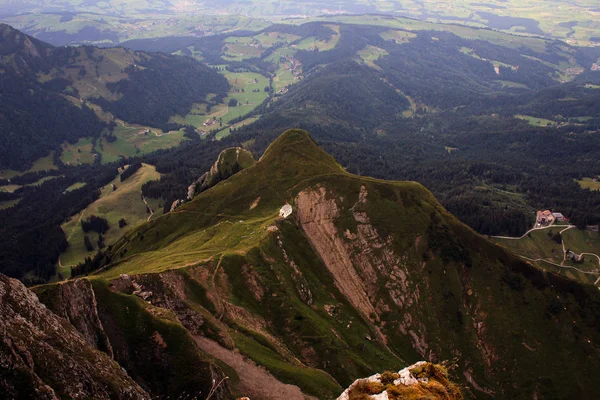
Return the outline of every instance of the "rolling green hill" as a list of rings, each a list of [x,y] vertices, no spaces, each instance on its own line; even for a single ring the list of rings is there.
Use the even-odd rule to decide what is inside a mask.
[[[427,190],[415,182],[385,181],[352,175],[318,147],[306,132],[292,129],[275,140],[257,163],[195,197],[191,202],[128,233],[108,253],[112,262],[89,277],[95,287],[108,284],[111,291],[138,294],[154,305],[172,310],[205,350],[227,364],[226,349],[235,349],[266,369],[279,381],[297,385],[304,393],[332,399],[354,379],[427,359],[435,362],[457,358],[456,378],[466,386],[468,395],[478,398],[496,397],[529,398],[535,393],[542,398],[590,397],[597,382],[595,372],[600,362],[597,323],[600,298],[597,290],[535,269],[472,231],[447,212]],[[279,209],[288,201],[295,212],[287,219],[279,218]],[[563,377],[576,375],[579,379],[565,381]]]

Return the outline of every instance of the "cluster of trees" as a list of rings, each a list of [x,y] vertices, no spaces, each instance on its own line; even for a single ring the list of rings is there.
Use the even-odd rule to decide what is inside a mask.
[[[200,136],[196,130],[196,128],[194,126],[188,125],[184,128],[184,137],[185,137],[191,140],[199,140],[200,138]]]
[[[41,157],[47,156],[51,150],[58,148],[60,144],[67,141],[74,144],[80,137],[87,136],[98,137],[101,133],[105,126],[98,118],[93,111],[84,105],[80,108],[71,103],[59,94],[43,88],[37,81],[35,74],[30,76],[22,76],[8,68],[0,76],[0,113],[3,117],[0,121],[0,131],[2,135],[0,142],[0,169],[5,168],[24,170],[31,166],[32,162]]]
[[[71,276],[74,277],[88,274],[100,268],[105,265],[109,264],[111,259],[110,256],[110,247],[105,251],[100,250],[92,257],[86,257],[84,262],[78,264],[77,266],[71,267]]]
[[[131,164],[120,174],[120,181],[123,182],[127,179],[133,175],[142,167],[142,163],[138,161]]]
[[[0,142],[0,169],[5,168],[24,170],[28,168],[34,160],[47,155],[65,141],[73,143],[79,138],[85,136],[98,137],[106,125],[86,106],[78,107],[64,98],[62,92],[77,96],[76,90],[69,86],[70,80],[61,77],[40,84],[37,73],[49,73],[52,68],[64,65],[66,51],[55,48],[36,39],[27,36],[5,24],[0,29],[0,35],[3,39],[0,45],[0,56],[9,62],[1,62],[0,87],[0,131],[2,135]]]
[[[102,234],[109,230],[109,226],[108,221],[100,216],[92,215],[87,218],[81,220],[81,224],[82,230],[86,233],[92,231],[99,233],[97,234]]]

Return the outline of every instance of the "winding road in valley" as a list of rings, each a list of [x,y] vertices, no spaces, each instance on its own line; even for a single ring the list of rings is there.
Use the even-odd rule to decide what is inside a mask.
[[[527,235],[534,231],[540,230],[551,229],[549,228],[563,227],[560,225],[550,225],[542,227],[534,228],[533,228],[529,230],[520,237],[498,236],[491,236],[491,238],[504,239],[513,240],[517,240],[525,238]],[[567,225],[564,229],[560,231],[560,234],[567,230],[575,227],[575,225]]]
[[[567,260],[567,254],[568,252],[564,240],[561,241],[563,252],[563,259],[561,265],[542,258],[533,259],[522,255],[516,254],[520,257],[531,262],[544,262],[557,267],[565,269],[572,269],[584,274],[598,276],[598,278],[593,284],[597,286],[600,282],[600,272],[589,271],[585,271],[573,266],[564,265]],[[497,236],[491,236],[491,238],[513,240],[519,240],[524,238],[533,231],[542,230],[553,228],[562,228],[559,233],[561,235],[568,230],[575,228],[575,225],[569,225],[565,226],[557,225],[548,225],[548,226],[533,228],[527,231],[526,233],[519,237]],[[598,265],[600,270],[600,256],[593,253],[581,253],[580,256],[590,256],[595,257],[598,261]]]

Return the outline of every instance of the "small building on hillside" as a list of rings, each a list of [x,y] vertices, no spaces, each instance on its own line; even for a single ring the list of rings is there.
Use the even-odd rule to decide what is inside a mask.
[[[565,221],[567,220],[562,213],[552,213],[552,216],[556,219],[554,220],[561,221]]]
[[[280,214],[279,212],[280,217],[287,218],[292,212],[292,208],[290,204],[288,203],[286,203],[280,210]]]

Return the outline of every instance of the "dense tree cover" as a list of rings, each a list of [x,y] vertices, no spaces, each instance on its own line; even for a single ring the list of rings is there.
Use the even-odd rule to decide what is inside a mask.
[[[118,101],[109,101],[105,99],[98,98],[93,101],[118,117],[130,122],[152,126],[165,130],[170,130],[180,126],[168,122],[173,115],[186,115],[193,103],[205,101],[208,94],[213,93],[224,96],[230,87],[227,80],[221,75],[190,57],[162,56],[157,55],[126,69],[129,78],[107,85],[113,92],[122,95]]]
[[[28,283],[36,283],[45,282],[55,274],[55,265],[61,252],[65,250],[68,245],[65,235],[60,226],[66,219],[76,214],[100,196],[99,188],[108,183],[118,174],[115,166],[81,166],[77,167],[64,167],[59,170],[61,176],[47,181],[39,186],[22,187],[13,194],[22,199],[16,206],[0,211],[0,273],[21,279]],[[69,192],[65,191],[71,184],[82,181],[87,183],[85,187]]]
[[[99,120],[93,111],[84,105],[80,108],[71,103],[61,96],[46,89],[36,81],[35,76],[20,76],[9,69],[0,75],[0,140],[0,168],[8,168],[20,170],[26,169],[31,166],[32,162],[41,157],[47,156],[50,151],[56,148],[65,141],[75,143],[79,137],[87,136],[98,137],[104,128],[104,123]]]
[[[200,136],[195,127],[191,125],[187,125],[184,129],[184,136],[189,139],[194,140],[199,140],[200,138]]]
[[[600,143],[597,132],[600,125],[600,90],[586,88],[585,83],[600,81],[600,74],[588,72],[572,83],[559,85],[548,76],[554,72],[546,65],[523,56],[530,55],[550,63],[568,62],[568,56],[584,63],[588,56],[566,46],[564,52],[557,51],[553,42],[548,41],[546,52],[539,54],[524,48],[513,50],[479,41],[470,41],[442,32],[418,32],[418,37],[411,42],[398,45],[381,37],[382,27],[353,27],[341,25],[342,38],[332,51],[298,51],[296,57],[302,62],[305,78],[273,103],[270,98],[255,110],[262,118],[221,141],[203,140],[185,141],[180,147],[127,161],[131,164],[143,161],[155,165],[162,176],[161,180],[148,183],[141,189],[145,196],[164,199],[165,211],[169,211],[172,202],[186,197],[188,186],[210,168],[223,148],[245,144],[257,158],[274,138],[286,129],[297,127],[305,129],[350,172],[387,179],[415,180],[429,188],[448,210],[481,233],[519,235],[532,225],[535,209],[548,208],[560,211],[580,226],[600,222],[600,193],[581,189],[573,179],[600,174]],[[103,180],[99,177],[115,168],[95,166],[63,169],[54,173],[66,176],[52,180],[38,188],[28,188],[13,194],[0,194],[0,199],[22,197],[21,203],[8,212],[0,212],[0,221],[7,220],[2,236],[12,237],[4,247],[0,246],[0,262],[13,276],[22,277],[27,272],[40,279],[47,279],[53,272],[52,266],[66,242],[58,224],[94,199]],[[171,52],[193,45],[208,59],[220,60],[225,35],[202,38],[167,38],[145,43],[154,47],[167,42]],[[21,238],[26,243],[34,238],[20,233],[30,226],[41,228],[32,235],[49,234],[49,239],[33,246],[37,261],[13,254]],[[376,69],[357,60],[356,52],[367,45],[377,46],[390,54],[375,61]],[[260,71],[269,77],[275,67],[265,62],[264,58],[229,64],[230,69]],[[464,261],[459,242],[454,252],[450,238],[441,236],[436,239],[446,258]],[[563,125],[537,128],[515,117],[516,113],[551,119]],[[520,68],[501,68],[498,76],[490,63],[460,52],[464,46],[480,57],[501,60]],[[95,269],[107,262],[101,253],[74,270],[75,274]],[[89,185],[77,191],[81,196],[57,193],[76,181],[86,181]],[[498,80],[509,80],[530,88],[503,87]],[[42,175],[28,174],[21,178],[24,183],[36,182]],[[326,39],[333,32],[324,30],[319,35]],[[409,113],[409,104],[407,95],[414,104]],[[58,88],[65,82],[53,82]]]
[[[79,138],[85,136],[98,137],[105,126],[85,104],[78,108],[58,93],[67,88],[68,80],[60,78],[40,83],[36,74],[49,72],[60,60],[52,46],[30,37],[4,24],[0,24],[0,50],[2,70],[0,77],[0,150],[0,167],[21,170],[27,169],[34,160],[45,156],[65,141],[74,143]]]
[[[92,231],[102,234],[109,230],[109,226],[108,221],[101,217],[95,215],[91,215],[86,218],[81,220],[81,226],[84,233]]]
[[[88,235],[85,235],[84,238],[84,245],[87,251],[93,251],[94,247]]]
[[[71,276],[74,277],[87,274],[98,269],[103,266],[110,262],[110,257],[107,253],[99,249],[94,256],[85,258],[84,262],[78,264],[77,266],[71,267]],[[110,252],[110,245],[108,249]]]
[[[142,163],[138,161],[131,164],[120,174],[120,181],[123,182],[128,178],[134,174],[142,167]]]
[[[305,113],[310,109],[311,119],[319,118],[324,120],[331,119],[345,121],[352,125],[365,126],[374,126],[379,124],[383,121],[391,120],[401,116],[402,111],[409,108],[409,102],[405,97],[399,94],[389,85],[383,81],[366,66],[360,65],[353,61],[344,61],[329,65],[316,73],[297,90],[293,87],[286,98],[275,104],[274,111],[287,107],[289,103],[295,105],[294,112]]]
[[[84,102],[75,104],[67,100],[65,94],[78,99],[79,94],[72,84],[77,80],[98,72],[104,57],[95,47],[53,47],[28,36],[4,24],[0,26],[0,57],[2,72],[0,79],[0,168],[24,170],[35,160],[58,148],[65,141],[73,143],[82,137],[99,137],[106,126]],[[167,130],[178,128],[177,124],[169,123],[169,119],[176,114],[186,115],[194,102],[206,102],[206,96],[210,93],[216,94],[211,104],[221,102],[229,88],[228,82],[221,74],[191,58],[160,54],[135,53],[130,50],[124,51],[138,62],[121,71],[129,74],[127,78],[105,85],[120,97],[116,102],[97,97],[94,101],[118,117],[129,122],[152,126]],[[50,73],[56,78],[42,82],[40,76]],[[110,128],[106,139],[113,142],[117,138]],[[68,73],[77,67],[80,73],[74,78]]]
[[[572,221],[582,226],[600,222],[600,193],[581,189],[573,179],[585,176],[596,176],[600,170],[600,143],[597,132],[588,131],[585,126],[566,126],[562,128],[537,128],[511,117],[473,116],[455,111],[392,121],[373,127],[350,124],[323,122],[302,109],[283,101],[270,116],[239,132],[270,137],[286,128],[297,126],[310,130],[317,140],[351,172],[388,179],[406,179],[421,182],[432,191],[448,209],[479,232],[487,234],[521,234],[532,224],[535,209],[542,208],[556,209],[571,217]],[[319,103],[318,107],[322,111],[327,103]]]

